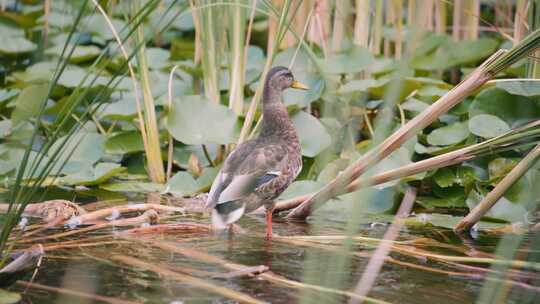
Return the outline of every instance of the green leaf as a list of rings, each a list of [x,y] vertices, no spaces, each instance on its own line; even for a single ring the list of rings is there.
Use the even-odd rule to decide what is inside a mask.
[[[328,59],[322,60],[321,59],[320,63],[323,68],[324,72],[330,74],[340,74],[357,73],[365,70],[368,66],[374,62],[374,58],[372,54],[368,49],[355,46],[344,53],[336,54],[331,55]]]
[[[456,144],[466,139],[469,135],[469,131],[467,126],[467,122],[461,122],[457,123],[453,123],[453,124],[436,129],[430,133],[427,137],[428,143],[432,145],[443,146],[449,145]]]
[[[112,177],[117,175],[125,170],[126,168],[121,167],[120,164],[112,163],[98,163],[95,167],[85,168],[87,169],[66,176],[61,180],[67,184],[82,185],[88,186],[101,184],[105,182]]]
[[[74,63],[80,63],[89,61],[97,57],[102,52],[98,47],[91,45],[86,46],[82,45],[76,45],[73,52],[69,58],[69,62]],[[58,45],[53,47],[46,50],[45,53],[48,55],[53,55],[58,57],[61,55],[65,45]],[[68,50],[72,50],[70,49],[74,46],[68,46]]]
[[[123,154],[144,151],[144,147],[143,142],[141,135],[139,131],[129,131],[116,134],[106,140],[105,145],[105,149],[107,153],[114,154]]]
[[[314,157],[325,149],[331,145],[331,138],[324,126],[322,125],[318,119],[308,113],[303,111],[299,111],[291,117],[301,144],[302,150],[302,155],[310,157]]]
[[[222,105],[209,102],[201,96],[196,95],[194,96],[185,96],[180,99],[175,99],[173,103],[173,107],[168,116],[167,128],[175,139],[186,144],[194,145],[211,143],[222,144],[227,144],[235,141],[235,136],[236,116],[233,111]]]
[[[486,214],[485,216],[505,220],[511,222],[520,222],[524,221],[527,211],[521,204],[514,203],[510,201],[505,197],[501,197],[492,207]],[[484,197],[483,195],[473,190],[470,193],[466,201],[467,204],[470,210],[474,209],[480,202]]]
[[[150,69],[157,70],[164,68],[170,65],[169,58],[169,51],[166,50],[161,48],[147,48],[146,51],[148,66]]]
[[[122,181],[124,182],[119,182],[100,185],[100,188],[110,191],[117,192],[125,192],[140,193],[157,192],[161,192],[165,189],[165,185],[148,182],[134,181]]]
[[[69,160],[61,172],[68,173],[74,173],[82,167],[87,167],[92,165],[102,158],[105,152],[105,146],[104,148],[105,139],[102,135],[90,132],[80,132],[70,137],[66,144],[63,144],[65,137],[61,137],[54,143],[49,151],[49,157],[53,157],[53,153],[59,149],[62,151],[58,157],[57,155],[57,162],[55,167],[59,168],[69,157]],[[73,152],[71,156],[69,154]]]
[[[424,56],[418,56],[411,61],[411,66],[416,69],[432,71],[432,70],[445,69],[457,65],[475,63],[487,57],[493,53],[497,47],[498,43],[497,40],[488,38],[482,38],[475,40],[467,40],[456,42],[448,39],[437,51]]]
[[[8,120],[4,120],[0,121],[0,138],[4,138],[8,136],[11,132],[12,125],[11,120],[7,119]]]
[[[496,116],[487,114],[481,114],[475,116],[470,119],[468,124],[470,132],[478,136],[486,138],[492,138],[502,134],[511,130],[506,122]]]
[[[469,117],[473,117],[480,114],[488,114],[496,116],[506,122],[511,128],[533,120],[540,119],[540,105],[533,100],[523,96],[513,95],[499,88],[489,88],[479,93],[473,101],[469,109]]]
[[[167,187],[168,192],[173,194],[177,196],[188,196],[197,193],[200,187],[197,182],[192,176],[192,175],[185,171],[180,171],[173,176],[168,182]]]
[[[515,159],[505,158],[500,157],[494,159],[489,162],[488,166],[489,178],[492,179],[502,178],[503,177],[512,170],[514,166],[518,163],[519,159]]]
[[[12,55],[15,54],[32,52],[36,50],[37,46],[33,43],[23,37],[4,37],[0,36],[0,39],[2,39],[2,43],[0,45],[0,54]]]
[[[322,78],[317,76],[311,76],[295,75],[296,80],[297,80],[309,87],[309,90],[288,89],[283,92],[283,98],[285,106],[297,105],[301,108],[307,107],[314,101],[320,98],[324,88],[324,82]]]
[[[279,196],[279,200],[284,200],[307,194],[312,193],[322,188],[326,183],[319,181],[305,180],[300,181],[295,181]]]
[[[433,177],[436,183],[441,187],[448,187],[454,184],[455,179],[456,177],[453,170],[449,168],[442,168],[437,170]]]
[[[431,225],[445,228],[452,229],[458,224],[462,217],[449,215],[445,214],[431,213],[427,214],[425,213],[421,213],[407,218],[405,221],[407,225],[422,226],[427,225]],[[478,224],[478,228],[482,230],[485,229],[492,229],[504,226],[506,224],[500,223],[488,222],[484,221],[480,221]]]
[[[8,291],[3,289],[0,289],[0,304],[13,304],[18,303],[21,301],[21,297],[20,294],[13,292]]]
[[[112,103],[105,105],[101,108],[104,110],[100,112],[100,117],[105,119],[118,120],[122,120],[131,121],[137,113],[136,103],[135,98],[132,94],[128,93],[123,95],[121,99]]]
[[[529,97],[540,96],[540,80],[536,79],[526,79],[520,80],[507,79],[503,80],[499,80],[495,82],[497,88],[502,89],[511,94]]]
[[[49,86],[45,84],[41,85],[35,85],[29,86],[22,90],[18,96],[15,101],[15,108],[13,112],[11,117],[14,124],[18,124],[18,123],[31,117],[36,116],[39,112],[41,105],[48,93]]]

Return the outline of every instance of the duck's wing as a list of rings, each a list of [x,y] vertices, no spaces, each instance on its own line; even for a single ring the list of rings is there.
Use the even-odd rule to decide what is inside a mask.
[[[287,153],[286,147],[279,145],[266,145],[259,147],[255,144],[239,146],[226,160],[222,169],[218,174],[212,185],[208,198],[208,208],[220,203],[237,200],[245,197],[253,192],[256,188],[265,183],[280,175]]]
[[[271,145],[257,146],[257,143],[249,143],[239,146],[226,160],[222,169],[218,174],[210,190],[207,203],[207,208],[214,207],[213,220],[215,224],[220,222],[224,225],[234,222],[242,216],[246,207],[240,200],[253,193],[256,188],[281,175],[281,170],[287,156],[287,149],[282,145]],[[223,225],[216,224],[218,227]]]

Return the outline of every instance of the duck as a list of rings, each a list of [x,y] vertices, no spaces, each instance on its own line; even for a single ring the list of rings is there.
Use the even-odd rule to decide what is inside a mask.
[[[230,227],[244,215],[264,206],[266,217],[266,238],[270,239],[272,235],[272,214],[275,204],[274,200],[296,179],[302,168],[302,156],[300,142],[292,121],[289,116],[283,101],[282,92],[289,88],[308,90],[309,88],[295,79],[289,68],[278,66],[272,68],[267,74],[263,89],[262,104],[263,119],[258,137],[244,142],[237,146],[226,158],[210,189],[206,203],[206,208],[210,209],[213,226],[217,229],[225,229]]]

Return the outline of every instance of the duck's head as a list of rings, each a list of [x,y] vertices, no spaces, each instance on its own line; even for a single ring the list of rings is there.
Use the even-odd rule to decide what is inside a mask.
[[[293,75],[291,71],[287,68],[282,66],[278,66],[271,69],[268,74],[266,80],[266,88],[271,89],[282,91],[288,88],[293,88],[306,90],[310,89],[308,87],[295,80]]]

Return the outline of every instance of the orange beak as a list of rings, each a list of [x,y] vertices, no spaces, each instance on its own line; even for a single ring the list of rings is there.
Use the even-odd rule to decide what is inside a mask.
[[[293,88],[304,90],[309,90],[309,87],[295,80],[294,80],[291,86]]]

